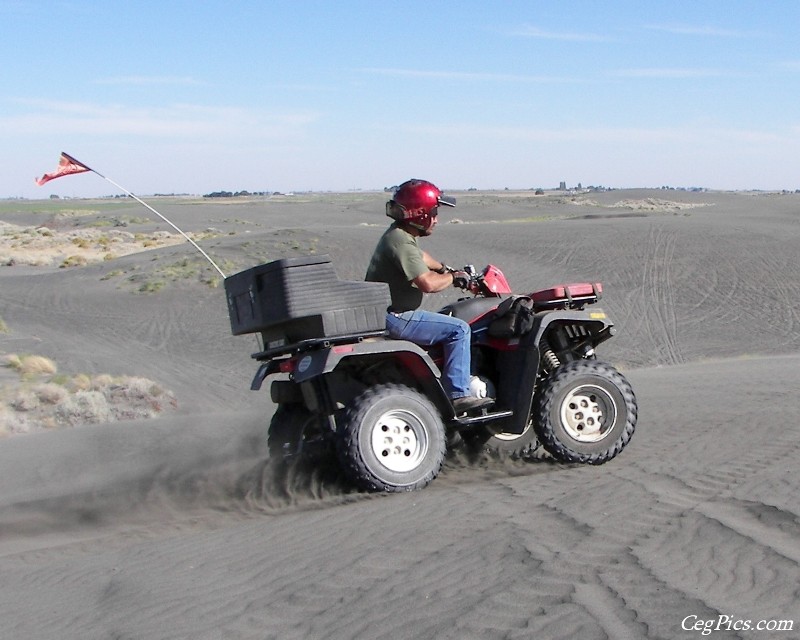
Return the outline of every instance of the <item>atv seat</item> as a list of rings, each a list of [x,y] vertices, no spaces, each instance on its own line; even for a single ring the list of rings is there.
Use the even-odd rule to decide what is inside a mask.
[[[494,310],[502,302],[502,298],[473,297],[461,299],[442,308],[439,312],[443,314],[452,316],[463,320],[467,322],[472,322]]]

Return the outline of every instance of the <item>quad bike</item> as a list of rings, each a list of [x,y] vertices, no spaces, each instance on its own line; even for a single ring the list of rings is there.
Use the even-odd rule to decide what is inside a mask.
[[[269,297],[274,280],[256,282],[257,277],[244,271],[240,283],[226,281],[233,333],[261,332],[265,348],[251,356],[261,363],[250,388],[258,390],[271,375],[271,398],[277,407],[268,430],[269,455],[280,459],[308,455],[332,446],[343,471],[360,488],[373,491],[401,492],[422,489],[440,473],[449,443],[459,439],[490,450],[524,458],[540,445],[558,462],[602,464],[619,454],[634,433],[638,411],[635,395],[627,379],[611,365],[596,359],[595,348],[615,334],[613,323],[596,304],[603,292],[600,284],[563,285],[525,295],[514,295],[500,269],[491,265],[479,272],[467,265],[469,296],[446,306],[440,312],[466,320],[472,328],[472,384],[476,394],[495,398],[494,404],[458,416],[441,383],[441,352],[435,347],[427,350],[413,343],[389,338],[384,328],[387,288],[367,306],[335,310],[333,322],[329,308],[316,315],[286,303],[275,324],[258,315],[274,311],[274,304],[252,311],[259,298]],[[315,281],[316,294],[346,301],[354,287],[386,287],[375,283],[345,283],[333,281],[321,289]],[[285,259],[278,265],[283,272],[292,267],[319,268],[321,264]],[[281,284],[284,297],[287,291],[309,289],[308,278]],[[366,322],[364,309],[375,313]],[[292,334],[298,323],[306,329]],[[352,319],[342,323],[343,314]]]

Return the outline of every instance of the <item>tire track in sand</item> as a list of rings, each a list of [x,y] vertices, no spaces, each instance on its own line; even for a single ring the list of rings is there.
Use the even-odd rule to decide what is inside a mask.
[[[649,336],[664,364],[678,364],[683,362],[679,341],[679,329],[675,303],[674,278],[672,271],[672,263],[674,258],[677,234],[673,232],[668,232],[661,227],[653,225],[650,230],[647,245],[647,254],[642,275],[642,292],[650,298],[649,303],[652,307],[652,313],[645,311],[645,323]]]
[[[670,230],[660,223],[651,223],[642,242],[633,248],[637,255],[634,259],[627,257],[628,266],[625,271],[617,274],[617,278],[630,284],[626,299],[618,302],[622,312],[620,324],[627,334],[638,335],[635,342],[648,348],[639,348],[640,354],[631,354],[634,363],[645,354],[642,364],[677,364],[685,362],[680,343],[680,324],[676,302],[676,291],[681,285],[681,274],[674,271],[674,261],[681,230]]]

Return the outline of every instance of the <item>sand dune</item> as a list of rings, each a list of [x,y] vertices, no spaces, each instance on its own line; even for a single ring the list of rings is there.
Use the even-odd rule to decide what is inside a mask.
[[[703,624],[716,624],[712,638],[800,637],[800,488],[794,466],[800,454],[800,268],[796,259],[800,225],[800,195],[639,191],[544,197],[512,192],[459,194],[458,224],[443,222],[424,246],[450,264],[498,264],[520,292],[567,281],[602,280],[606,289],[602,307],[615,319],[620,333],[598,355],[626,371],[640,402],[640,423],[628,448],[610,463],[596,467],[452,455],[439,478],[423,492],[380,497],[353,491],[332,467],[277,480],[267,460],[264,432],[273,408],[266,392],[249,392],[255,340],[230,335],[224,298],[211,270],[184,245],[166,246],[80,267],[0,267],[0,315],[9,332],[0,335],[0,353],[38,353],[58,361],[60,371],[144,376],[173,391],[179,409],[156,418],[13,436],[0,440],[0,638],[168,638],[703,638]],[[332,194],[231,204],[164,200],[153,204],[187,231],[221,230],[200,243],[229,273],[271,259],[314,252],[331,254],[341,278],[361,278],[372,246],[384,227],[383,194]],[[3,203],[0,218],[11,224],[36,226],[50,214],[15,210]],[[114,204],[114,215],[142,216],[132,205]],[[155,221],[137,223],[144,234],[163,230]],[[425,303],[433,309],[454,296],[438,294]],[[101,201],[86,207],[103,213]]]

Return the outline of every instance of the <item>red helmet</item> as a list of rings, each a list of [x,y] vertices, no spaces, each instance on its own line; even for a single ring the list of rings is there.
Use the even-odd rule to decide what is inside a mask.
[[[456,203],[455,198],[443,195],[441,190],[427,180],[411,179],[400,185],[396,190],[392,199],[386,203],[386,214],[393,219],[407,223],[423,232],[429,232],[433,225],[433,220],[438,213],[438,206],[442,205],[454,207]]]

